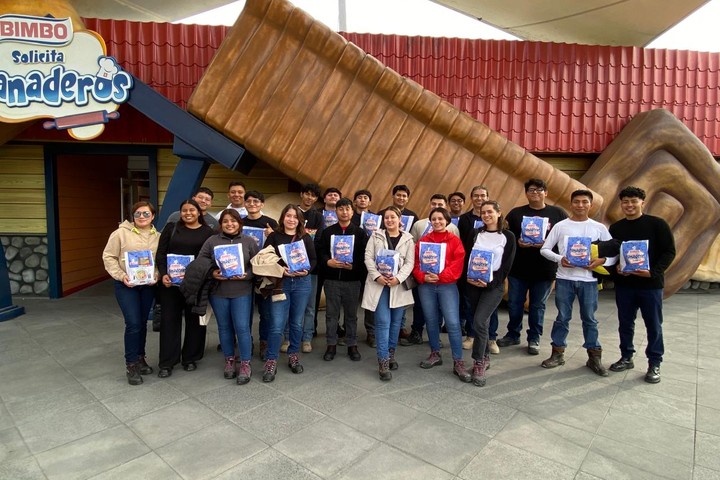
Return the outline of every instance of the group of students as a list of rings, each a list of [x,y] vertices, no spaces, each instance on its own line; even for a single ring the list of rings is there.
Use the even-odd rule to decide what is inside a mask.
[[[541,364],[548,369],[562,364],[574,296],[579,298],[589,367],[602,376],[608,374],[602,365],[594,313],[597,307],[597,283],[590,270],[614,262],[614,258],[596,258],[586,268],[567,265],[564,240],[569,235],[591,236],[595,241],[613,238],[604,226],[588,218],[593,194],[583,189],[572,193],[570,219],[561,208],[544,204],[548,186],[541,179],[531,179],[524,185],[529,204],[512,210],[506,217],[483,185],[471,190],[472,209],[464,211],[465,196],[460,192],[432,195],[428,219],[420,219],[406,207],[411,193],[405,184],[393,187],[393,204],[379,212],[380,228],[364,228],[362,212],[370,212],[372,195],[367,189],[356,192],[352,201],[335,188],[328,188],[322,196],[323,210],[314,207],[321,194],[316,184],[302,185],[299,205],[287,204],[277,222],[263,214],[264,196],[238,182],[230,183],[230,204],[216,218],[208,213],[213,193],[203,186],[172,215],[161,234],[152,226],[155,210],[148,202],[138,202],[132,208],[133,220],[124,222],[110,236],[103,257],[106,269],[115,280],[115,293],[125,320],[125,359],[129,384],[142,384],[142,376],[154,373],[145,356],[146,320],[155,296],[153,284],[135,285],[127,274],[124,253],[133,250],[151,250],[157,262],[161,311],[159,377],[169,377],[177,363],[192,372],[205,352],[205,329],[200,319],[209,302],[217,320],[220,343],[225,359],[224,377],[245,385],[251,378],[253,305],[257,305],[259,316],[259,354],[264,363],[262,378],[267,383],[275,379],[280,351],[286,351],[289,369],[296,374],[304,372],[299,353],[312,351],[311,338],[316,331],[318,291],[324,289],[326,300],[326,362],[335,359],[338,344],[346,344],[349,360],[360,361],[357,330],[357,306],[364,308],[368,343],[376,348],[379,379],[388,381],[397,367],[396,350],[399,342],[406,345],[422,343],[422,329],[426,327],[431,354],[419,364],[423,369],[442,365],[440,334],[441,324],[447,330],[455,375],[462,381],[484,387],[497,324],[497,311],[508,279],[509,332],[496,343],[502,347],[519,344],[525,300],[529,293],[528,354],[538,354],[546,301],[556,276],[556,304],[559,312],[552,331],[552,355]],[[633,291],[618,296],[622,358],[610,367],[616,371],[632,368],[634,319],[639,307],[648,326],[650,367],[645,380],[659,382],[659,365],[662,359],[662,275],[674,257],[673,237],[664,221],[641,213],[645,192],[630,186],[620,198],[628,223],[643,217],[643,228],[617,226],[617,236],[650,238],[651,270],[618,275],[617,286]],[[215,246],[240,244],[244,266],[241,276],[223,277],[214,257]],[[472,251],[490,252],[492,276],[486,281],[467,278]],[[544,218],[544,243],[526,243],[521,231],[524,217]],[[179,286],[167,272],[167,254],[194,255]],[[307,268],[291,271],[283,254],[286,245],[302,242]],[[438,271],[422,267],[427,262],[420,250],[421,243],[442,246],[444,266]],[[335,240],[352,237],[350,259],[334,255]],[[264,229],[265,238],[262,246],[254,237],[243,233],[243,226]],[[405,310],[413,306],[411,334],[404,333]],[[631,218],[625,210],[629,190],[637,218]],[[465,366],[462,347],[472,348],[472,366]],[[395,269],[381,268],[380,257],[392,256]],[[635,291],[653,289],[651,300]],[[403,224],[412,216],[415,224],[405,232]],[[647,218],[653,218],[651,233],[644,230]],[[181,338],[183,315],[185,319],[185,339]]]

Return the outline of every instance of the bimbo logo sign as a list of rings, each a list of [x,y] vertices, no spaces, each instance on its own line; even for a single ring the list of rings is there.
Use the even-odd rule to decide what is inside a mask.
[[[106,55],[105,43],[97,33],[87,30],[74,32],[71,20],[15,15],[2,15],[0,19],[0,104],[0,121],[19,122],[43,117],[54,119],[44,123],[45,128],[67,129],[74,138],[86,140],[97,137],[104,129],[104,124],[119,117],[117,110],[120,104],[128,100],[133,83],[132,76],[122,70],[114,59]]]

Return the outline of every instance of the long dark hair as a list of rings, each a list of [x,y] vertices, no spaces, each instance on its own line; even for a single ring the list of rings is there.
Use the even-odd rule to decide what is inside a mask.
[[[229,215],[235,219],[239,223],[240,227],[238,234],[242,233],[244,223],[242,218],[238,212],[235,209],[229,208],[222,211],[218,218],[218,221],[220,225],[220,233],[223,234],[222,227],[222,221],[224,216]]]
[[[199,217],[198,218],[198,222],[202,225],[206,225],[206,221],[205,221],[203,213],[200,208],[196,200],[190,198],[185,200],[180,204],[179,211],[181,212],[184,205],[188,204],[193,206],[197,209]],[[183,219],[181,213],[180,218],[181,222],[184,226],[185,222]]]
[[[497,232],[491,232],[496,233],[502,234],[502,231],[508,229],[508,225],[502,213],[501,214],[501,209],[499,203],[491,200],[487,200],[482,203],[480,207],[481,208],[487,205],[491,205],[496,212],[500,214],[498,221],[498,228]],[[483,221],[483,226],[479,229],[482,233],[487,231],[487,226]]]
[[[283,209],[279,217],[278,222],[277,232],[285,234],[285,229],[283,221],[286,215],[290,210],[294,210],[298,218],[298,225],[296,229],[296,234],[299,239],[304,236],[306,232],[304,226],[305,221],[304,216],[302,212],[296,205],[292,204],[287,204]]]

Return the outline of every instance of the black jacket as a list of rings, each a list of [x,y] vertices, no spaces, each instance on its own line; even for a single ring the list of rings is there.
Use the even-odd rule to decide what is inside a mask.
[[[179,286],[180,292],[184,295],[187,304],[192,306],[192,312],[202,316],[206,314],[207,309],[209,292],[215,281],[212,276],[212,271],[218,268],[212,260],[202,257],[200,257],[190,263],[186,268],[185,275],[183,281]]]

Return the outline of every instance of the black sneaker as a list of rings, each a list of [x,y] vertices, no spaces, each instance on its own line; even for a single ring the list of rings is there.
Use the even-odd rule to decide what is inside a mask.
[[[650,365],[644,379],[648,383],[656,384],[661,381],[660,369],[660,365]]]
[[[410,334],[405,338],[400,338],[399,344],[403,346],[419,345],[423,343],[423,339],[421,334],[413,329]]]
[[[506,335],[500,339],[498,339],[496,343],[498,347],[504,347],[518,345],[520,344],[520,339],[518,338],[513,338]]]

